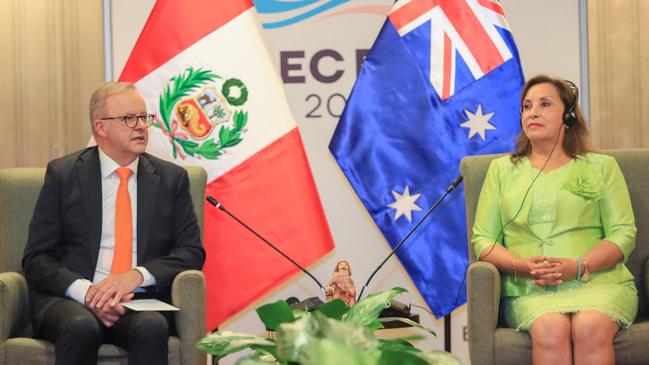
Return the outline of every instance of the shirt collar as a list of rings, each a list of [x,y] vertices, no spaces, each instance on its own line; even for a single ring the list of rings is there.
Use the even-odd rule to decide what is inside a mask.
[[[116,171],[116,169],[121,166],[113,160],[98,147],[100,163],[101,173],[102,180],[106,178]],[[137,157],[132,163],[126,166],[127,167],[132,170],[133,174],[132,175],[136,177],[139,160]]]

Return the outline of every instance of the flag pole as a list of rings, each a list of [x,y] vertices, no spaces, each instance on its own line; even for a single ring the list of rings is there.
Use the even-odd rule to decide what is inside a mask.
[[[444,316],[444,341],[445,351],[451,353],[451,315],[450,313]]]
[[[112,47],[111,3],[111,0],[103,0],[103,26],[104,58],[104,80],[109,81],[113,80]]]

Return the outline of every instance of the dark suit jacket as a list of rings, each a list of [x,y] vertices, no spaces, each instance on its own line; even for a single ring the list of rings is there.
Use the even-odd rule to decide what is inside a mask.
[[[66,289],[75,280],[84,278],[92,281],[96,267],[100,244],[102,221],[102,192],[99,153],[96,145],[52,161],[48,164],[43,187],[39,195],[29,229],[29,234],[22,262],[22,266],[29,285],[36,329],[47,308],[65,296]],[[205,258],[200,233],[189,190],[189,180],[185,169],[145,153],[139,159],[137,179],[137,265],[145,268],[155,277],[156,285],[150,289],[152,296],[168,301],[172,281],[177,274],[188,269],[201,269]]]

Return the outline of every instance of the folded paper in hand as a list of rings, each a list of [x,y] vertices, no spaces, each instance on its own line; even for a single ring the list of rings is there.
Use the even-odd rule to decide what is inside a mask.
[[[180,309],[164,302],[160,301],[156,299],[139,299],[120,303],[125,307],[132,310],[137,311],[176,311],[180,310]]]

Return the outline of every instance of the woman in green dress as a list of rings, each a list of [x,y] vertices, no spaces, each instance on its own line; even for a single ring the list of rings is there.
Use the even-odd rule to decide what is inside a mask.
[[[493,160],[484,181],[477,209],[472,241],[477,257],[495,265],[503,274],[502,285],[503,291],[502,312],[509,326],[529,332],[532,340],[533,360],[535,364],[615,364],[613,340],[617,332],[633,323],[637,312],[638,297],[633,278],[625,263],[635,245],[636,227],[627,187],[619,166],[613,157],[591,152],[588,146],[588,130],[577,101],[579,92],[573,83],[544,76],[538,76],[525,83],[521,100],[521,131],[514,154]]]

